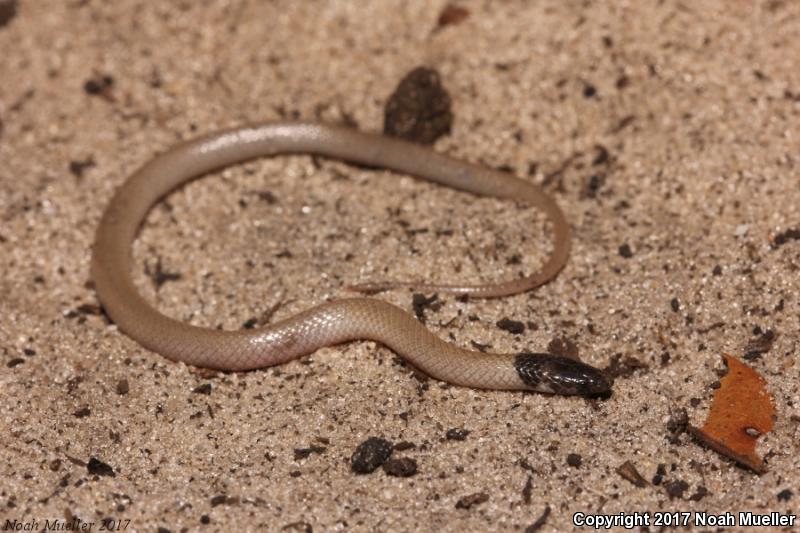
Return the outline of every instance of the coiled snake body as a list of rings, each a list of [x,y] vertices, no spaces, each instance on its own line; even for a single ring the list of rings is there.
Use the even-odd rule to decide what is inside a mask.
[[[97,295],[109,316],[121,330],[145,347],[171,359],[198,366],[226,370],[245,370],[279,364],[312,352],[321,347],[358,339],[371,339],[385,345],[431,376],[457,385],[486,389],[531,390],[548,393],[593,395],[607,393],[612,385],[602,372],[577,360],[549,354],[491,354],[461,349],[438,338],[407,312],[389,303],[371,298],[350,298],[325,303],[274,324],[253,330],[223,331],[192,326],[163,315],[142,298],[134,286],[130,272],[131,245],[144,218],[155,203],[178,185],[214,170],[257,157],[291,153],[310,153],[402,172],[468,192],[526,202],[544,211],[553,222],[554,250],[539,272],[526,278],[489,285],[432,285],[401,283],[375,283],[355,287],[365,292],[411,286],[417,289],[488,298],[514,294],[534,288],[553,278],[561,269],[569,256],[570,230],[563,214],[555,202],[536,186],[505,173],[460,161],[405,141],[318,123],[289,122],[264,124],[216,133],[173,147],[141,167],[116,192],[103,215],[96,234],[91,267]]]

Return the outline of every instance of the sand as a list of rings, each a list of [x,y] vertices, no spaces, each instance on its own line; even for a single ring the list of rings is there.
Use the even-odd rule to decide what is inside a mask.
[[[795,513],[798,505],[798,368],[800,229],[800,4],[789,2],[461,2],[440,22],[446,2],[80,1],[0,1],[0,215],[0,519],[41,532],[54,524],[136,531],[242,530],[333,531],[571,531],[578,513],[649,518],[653,532],[657,512],[707,513]],[[200,133],[257,121],[296,118],[352,123],[364,130],[381,131],[385,101],[403,77],[418,65],[436,69],[452,100],[453,130],[434,149],[499,168],[545,186],[565,210],[574,230],[574,253],[559,278],[536,291],[498,300],[465,302],[443,294],[424,319],[437,334],[465,347],[477,342],[496,352],[542,351],[555,339],[567,339],[585,362],[620,372],[610,399],[596,400],[458,388],[417,375],[388,349],[366,341],[331,347],[280,367],[240,374],[202,372],[144,349],[106,321],[89,282],[90,244],[103,207],[123,179],[154,154]],[[134,274],[143,294],[166,314],[197,325],[235,329],[263,318],[277,320],[329,298],[347,296],[346,283],[382,279],[489,282],[535,270],[549,249],[547,225],[537,211],[498,200],[480,199],[391,173],[305,156],[256,160],[193,182],[153,209],[134,247]],[[759,439],[758,450],[769,470],[760,476],[700,445],[683,431],[685,422],[703,424],[726,352],[742,358],[765,378],[777,412],[774,430]],[[350,460],[357,446],[373,436],[396,444],[394,474],[417,468],[411,476],[353,473]],[[411,311],[412,293],[397,291],[378,296]],[[643,478],[639,487],[616,471],[628,461]],[[524,323],[524,331],[514,335],[496,325],[503,317]],[[754,354],[747,346],[773,331],[770,349]]]

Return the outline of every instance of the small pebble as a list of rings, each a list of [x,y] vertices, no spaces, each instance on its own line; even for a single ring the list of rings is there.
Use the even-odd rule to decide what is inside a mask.
[[[415,460],[411,458],[394,458],[386,461],[383,465],[384,472],[388,475],[398,477],[409,477],[415,475],[417,472],[417,464]]]
[[[377,437],[370,437],[365,441],[358,445],[351,458],[351,469],[358,474],[367,474],[372,472],[382,465],[391,455],[393,451],[393,445],[390,441]]]

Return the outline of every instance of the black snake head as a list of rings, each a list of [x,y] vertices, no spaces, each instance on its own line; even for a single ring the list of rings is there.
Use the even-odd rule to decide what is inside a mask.
[[[602,371],[574,359],[556,355],[543,353],[530,353],[524,352],[517,355],[515,360],[514,365],[521,380],[534,391],[539,392],[564,395],[602,396],[610,394],[613,381],[606,376]]]

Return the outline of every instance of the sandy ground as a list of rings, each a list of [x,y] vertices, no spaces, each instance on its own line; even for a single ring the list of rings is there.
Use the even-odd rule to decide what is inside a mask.
[[[99,528],[107,518],[121,530],[456,531],[571,530],[575,514],[649,513],[652,526],[658,511],[796,513],[800,496],[798,364],[800,242],[790,230],[800,227],[800,4],[793,2],[458,2],[468,16],[438,23],[446,2],[169,1],[29,0],[1,2],[0,31],[0,463],[0,518],[41,531],[55,522]],[[458,388],[417,376],[390,351],[368,341],[327,348],[282,367],[240,374],[213,374],[177,364],[141,347],[105,320],[89,281],[90,245],[102,208],[126,176],[155,153],[195,134],[254,121],[296,117],[354,123],[363,130],[381,130],[385,101],[406,73],[421,64],[437,70],[452,99],[454,127],[435,149],[542,182],[566,210],[575,233],[572,260],[556,280],[536,291],[500,300],[463,302],[445,295],[425,316],[433,331],[463,346],[481,342],[496,351],[542,350],[556,337],[570,340],[589,364],[623,368],[610,399],[600,401]],[[277,320],[326,299],[345,296],[344,283],[379,279],[498,280],[534,270],[548,250],[547,225],[534,210],[442,189],[404,176],[295,155],[259,160],[201,179],[176,192],[152,212],[135,246],[135,277],[143,293],[166,314],[199,325],[235,329],[277,306]],[[777,412],[774,430],[758,441],[769,471],[760,476],[703,447],[682,431],[681,408],[695,426],[703,423],[725,352],[740,356],[769,329],[777,336],[770,349],[747,362],[766,378]],[[392,457],[414,459],[418,471],[409,477],[352,473],[349,459],[358,445],[372,435],[402,444]],[[629,461],[648,483],[637,487],[616,471]],[[411,293],[399,291],[378,296],[411,310]],[[526,329],[516,336],[495,325],[502,317],[520,321]]]

